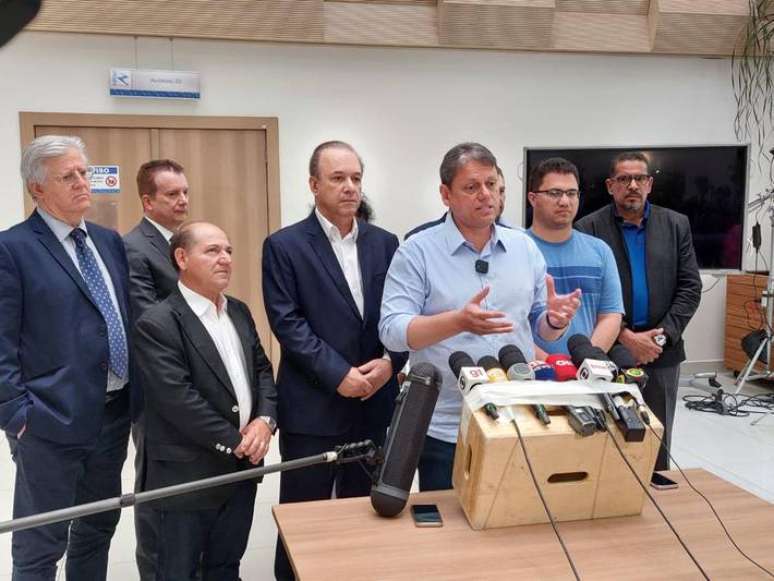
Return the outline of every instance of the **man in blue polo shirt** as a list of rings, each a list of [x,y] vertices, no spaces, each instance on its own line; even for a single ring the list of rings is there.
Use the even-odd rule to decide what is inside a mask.
[[[567,339],[577,333],[588,336],[593,344],[608,352],[618,336],[624,309],[620,282],[614,256],[609,246],[601,240],[573,230],[572,225],[579,206],[578,170],[574,164],[562,158],[552,158],[543,161],[533,169],[529,181],[528,199],[533,209],[533,221],[528,233],[543,254],[549,274],[553,277],[557,292],[564,293],[580,288],[583,294],[583,302],[567,332],[556,341],[546,341],[539,336],[535,337],[536,345],[547,354],[561,353],[568,354]]]
[[[488,149],[478,143],[463,143],[452,148],[445,156],[440,169],[442,202],[450,209],[444,221],[413,235],[397,251],[388,270],[383,293],[379,335],[384,346],[391,351],[410,351],[410,363],[430,362],[441,371],[443,382],[419,462],[420,490],[450,489],[454,454],[461,412],[461,396],[448,362],[451,352],[463,350],[476,360],[485,355],[496,355],[504,344],[515,344],[532,360],[534,337],[538,335],[547,340],[556,340],[565,333],[581,303],[581,290],[557,296],[540,251],[524,232],[495,225],[498,207],[496,159]]]

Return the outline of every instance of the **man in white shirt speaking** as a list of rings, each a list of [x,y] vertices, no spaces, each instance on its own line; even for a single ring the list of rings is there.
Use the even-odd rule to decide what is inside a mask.
[[[261,346],[251,314],[246,304],[223,294],[230,281],[232,247],[224,231],[207,222],[192,222],[181,226],[170,242],[170,251],[179,272],[179,286],[162,302],[146,310],[136,325],[134,343],[140,379],[146,387],[145,404],[147,471],[144,489],[148,490],[229,473],[261,464],[276,426],[276,391],[270,362]],[[195,580],[200,562],[202,579],[239,581],[239,562],[246,548],[253,514],[257,483],[253,480],[153,502],[159,517],[159,532],[157,581]]]

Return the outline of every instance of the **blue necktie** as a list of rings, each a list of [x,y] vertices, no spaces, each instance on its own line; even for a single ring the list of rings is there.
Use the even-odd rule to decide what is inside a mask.
[[[123,379],[127,377],[128,356],[123,324],[112,302],[109,291],[96,259],[92,251],[85,242],[87,234],[79,228],[75,228],[70,235],[74,240],[76,248],[76,254],[81,273],[94,300],[107,325],[108,335],[110,368],[116,376]]]

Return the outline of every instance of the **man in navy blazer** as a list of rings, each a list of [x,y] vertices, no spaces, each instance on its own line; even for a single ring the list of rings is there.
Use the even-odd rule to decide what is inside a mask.
[[[82,219],[92,203],[84,144],[78,137],[44,136],[33,140],[22,154],[22,177],[37,207],[27,220],[0,234],[0,425],[9,439],[16,468],[13,517],[16,518],[121,495],[120,473],[126,454],[130,424],[128,373],[127,323],[129,319],[128,270],[123,244],[118,234]],[[54,580],[57,562],[67,551],[67,580],[105,580],[109,545],[119,517],[119,510],[13,533],[12,545],[14,581]]]
[[[386,352],[378,337],[378,323],[385,275],[398,244],[397,236],[354,218],[361,199],[362,162],[353,147],[337,140],[318,145],[310,159],[309,186],[315,197],[315,209],[307,218],[268,237],[263,246],[263,283],[264,301],[270,325],[282,348],[277,380],[281,454],[284,461],[328,451],[338,444],[369,438],[382,444],[391,416],[398,387],[395,376],[407,360],[405,355]],[[371,481],[361,466],[350,464],[337,468],[326,465],[281,473],[280,503],[330,498],[335,486],[337,498],[366,495],[370,492]],[[274,574],[281,580],[294,578],[282,543],[278,539]]]

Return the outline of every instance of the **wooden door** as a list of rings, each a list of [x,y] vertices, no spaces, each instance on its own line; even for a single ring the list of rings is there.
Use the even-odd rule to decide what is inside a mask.
[[[227,292],[249,304],[263,345],[271,357],[273,351],[270,331],[262,299],[261,274],[261,249],[263,241],[270,232],[279,228],[277,119],[253,118],[182,117],[21,113],[22,146],[35,137],[48,134],[76,135],[84,139],[91,165],[119,165],[121,191],[116,194],[94,194],[94,202],[87,219],[116,230],[123,235],[133,228],[143,216],[136,185],[136,173],[141,164],[151,159],[172,158],[182,164],[189,184],[190,218],[211,221],[225,230],[234,248],[234,267],[231,283]],[[34,206],[28,198],[26,202],[28,213]]]

